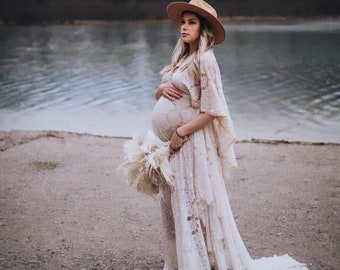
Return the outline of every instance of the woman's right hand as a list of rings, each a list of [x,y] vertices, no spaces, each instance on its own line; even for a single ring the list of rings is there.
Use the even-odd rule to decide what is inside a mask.
[[[171,101],[173,101],[182,97],[182,92],[174,86],[172,82],[168,82],[160,84],[156,92],[155,97],[157,101],[161,96],[163,96]]]

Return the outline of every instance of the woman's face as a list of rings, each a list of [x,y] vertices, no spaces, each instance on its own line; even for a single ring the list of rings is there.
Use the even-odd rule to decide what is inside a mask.
[[[194,13],[189,12],[185,12],[182,17],[180,29],[181,33],[181,37],[183,41],[183,42],[191,44],[197,44],[200,36],[200,21],[198,16]]]

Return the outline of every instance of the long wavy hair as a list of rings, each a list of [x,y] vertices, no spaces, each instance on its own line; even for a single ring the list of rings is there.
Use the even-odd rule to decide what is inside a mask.
[[[196,14],[198,16],[200,23],[200,33],[198,49],[194,53],[193,60],[183,67],[182,68],[183,70],[187,68],[189,73],[194,79],[197,84],[200,80],[200,58],[203,53],[208,50],[212,48],[214,44],[214,38],[212,29],[210,25],[205,19],[200,16]],[[162,69],[161,74],[163,74],[172,70],[175,70],[176,66],[181,59],[185,57],[189,56],[190,50],[190,44],[183,42],[181,38],[179,38],[172,54],[171,64],[166,66]],[[183,16],[185,12],[181,15]]]

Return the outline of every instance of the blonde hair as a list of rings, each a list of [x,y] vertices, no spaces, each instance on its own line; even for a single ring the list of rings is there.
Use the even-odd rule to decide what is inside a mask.
[[[193,76],[196,83],[200,82],[200,58],[203,53],[208,50],[212,48],[214,44],[214,38],[212,29],[208,23],[201,17],[197,15],[200,21],[200,32],[199,43],[198,48],[196,52],[194,52],[193,60],[182,68],[183,70],[187,68],[190,75]],[[175,70],[176,66],[181,59],[189,55],[190,48],[188,43],[183,42],[181,38],[179,38],[172,54],[171,64],[166,66],[162,69],[161,74],[163,74],[172,70]]]

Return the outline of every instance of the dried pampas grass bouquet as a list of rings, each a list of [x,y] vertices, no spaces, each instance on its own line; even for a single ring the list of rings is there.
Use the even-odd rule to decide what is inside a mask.
[[[169,142],[163,142],[150,130],[147,131],[136,135],[131,139],[125,143],[123,149],[125,154],[124,158],[124,162],[120,165],[119,169],[122,170],[127,179],[128,185],[134,187],[138,191],[150,195],[154,195],[159,193],[159,186],[166,185],[174,186],[171,177],[171,169],[169,161],[170,154],[169,149]]]

